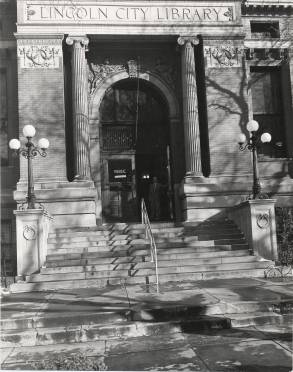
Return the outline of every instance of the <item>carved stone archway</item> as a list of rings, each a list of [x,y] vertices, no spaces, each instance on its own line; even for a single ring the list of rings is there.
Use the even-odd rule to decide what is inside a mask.
[[[89,103],[89,112],[90,134],[91,143],[90,148],[91,170],[92,178],[96,186],[98,193],[98,197],[96,203],[96,213],[97,219],[101,219],[102,213],[101,190],[101,170],[100,165],[101,161],[100,144],[100,105],[108,88],[120,81],[132,78],[127,70],[119,71],[112,74],[99,81],[98,85],[90,92]],[[174,91],[163,79],[150,72],[142,72],[137,74],[138,78],[149,83],[157,90],[166,103],[168,110],[168,116],[170,128],[170,136],[171,143],[175,140],[172,137],[172,126],[178,125],[179,117],[179,105]]]
[[[99,114],[100,104],[105,94],[106,90],[119,81],[127,79],[130,77],[128,71],[120,71],[110,76],[105,79],[96,87],[94,91],[91,95],[89,102],[89,113],[90,123],[99,121]],[[179,107],[178,102],[173,90],[161,79],[150,72],[144,72],[138,74],[138,78],[148,82],[155,86],[165,100],[167,104],[169,115],[170,122],[171,122],[179,118]]]

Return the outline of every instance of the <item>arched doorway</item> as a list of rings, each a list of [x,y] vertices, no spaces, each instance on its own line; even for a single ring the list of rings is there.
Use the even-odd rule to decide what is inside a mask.
[[[144,197],[150,216],[162,220],[170,220],[173,216],[173,206],[171,198],[172,184],[170,145],[169,120],[168,106],[161,94],[152,84],[140,79],[123,79],[113,84],[107,89],[101,102],[99,112],[101,161],[102,167],[101,173],[102,209],[103,218],[107,221],[139,221],[139,214],[140,200]],[[153,215],[153,209],[150,202],[150,184],[155,176],[159,182],[159,215]]]

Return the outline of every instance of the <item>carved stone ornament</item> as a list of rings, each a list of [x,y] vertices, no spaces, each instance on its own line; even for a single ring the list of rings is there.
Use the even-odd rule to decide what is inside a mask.
[[[89,93],[92,94],[95,90],[99,84],[101,82],[111,75],[117,73],[117,72],[126,71],[126,69],[125,65],[114,64],[110,64],[108,57],[104,62],[103,64],[98,64],[90,63],[89,68],[89,73],[88,77],[89,85]]]
[[[18,45],[18,55],[20,64],[20,68],[24,68],[35,69],[40,68],[42,69],[47,68],[52,69],[59,68],[59,62],[62,55],[62,49],[61,45],[46,45],[40,44],[42,45]]]
[[[270,221],[270,217],[268,213],[259,213],[256,218],[256,222],[257,226],[261,229],[265,229],[269,227]]]
[[[23,231],[23,236],[26,240],[30,241],[31,240],[35,240],[37,235],[35,226],[33,227],[29,225],[25,225]]]
[[[199,44],[199,39],[195,36],[180,36],[179,38],[178,36],[177,43],[181,46],[183,46],[185,43],[190,42],[193,46],[194,44],[194,46]]]
[[[92,95],[100,84],[106,79],[110,76],[116,73],[121,72],[127,72],[130,78],[137,78],[140,73],[152,73],[163,81],[172,88],[175,89],[177,77],[176,69],[174,65],[169,64],[165,57],[158,57],[153,61],[149,61],[146,65],[142,65],[138,64],[137,60],[129,60],[124,64],[111,64],[108,58],[105,59],[104,63],[100,64],[90,63],[88,67],[88,75],[89,91],[89,95]],[[194,39],[196,43],[197,43],[197,39]]]
[[[244,51],[240,48],[236,47],[231,43],[227,43],[217,46],[204,46],[204,53],[206,57],[207,67],[219,68],[224,67],[241,67],[241,57]]]
[[[137,60],[132,59],[127,61],[128,71],[129,77],[132,78],[137,78],[139,73],[139,68]]]

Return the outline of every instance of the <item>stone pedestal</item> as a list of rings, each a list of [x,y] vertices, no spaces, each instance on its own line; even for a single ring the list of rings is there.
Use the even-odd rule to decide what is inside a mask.
[[[275,204],[276,200],[270,199],[258,199],[246,201],[232,208],[228,213],[228,217],[236,223],[245,236],[249,244],[250,249],[253,251],[253,254],[270,260],[277,260],[278,256],[277,251],[276,224],[275,219]]]
[[[14,213],[16,216],[17,248],[17,275],[22,276],[29,275],[37,271],[41,268],[45,261],[47,253],[47,242],[50,225],[52,218],[47,212],[41,209],[32,209],[30,210],[15,210]]]

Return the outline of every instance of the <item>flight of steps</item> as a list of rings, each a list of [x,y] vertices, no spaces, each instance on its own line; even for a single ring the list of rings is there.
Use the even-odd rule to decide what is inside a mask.
[[[155,282],[155,274],[154,265],[150,259],[150,251],[148,243],[144,237],[144,227],[140,224],[131,224],[108,224],[91,228],[67,228],[59,229],[49,234],[46,264],[39,272],[26,277],[24,282],[15,283],[11,287],[11,292],[19,292],[73,288],[100,287],[124,283],[131,284],[151,284]],[[159,282],[211,279],[216,278],[251,277],[263,277],[265,268],[270,265],[270,261],[260,259],[251,255],[243,235],[232,221],[225,219],[214,221],[208,221],[197,226],[187,225],[177,226],[172,223],[152,223],[152,228],[158,251]]]

